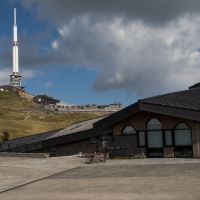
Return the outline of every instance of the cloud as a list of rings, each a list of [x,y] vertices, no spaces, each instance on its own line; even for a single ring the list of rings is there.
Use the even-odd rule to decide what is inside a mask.
[[[54,83],[52,82],[48,82],[44,84],[44,87],[50,87],[54,85]]]
[[[23,49],[26,49],[25,56],[21,62],[30,67],[60,65],[67,66],[71,65],[76,66],[83,66],[92,69],[98,70],[99,73],[95,79],[91,88],[96,91],[114,90],[125,90],[129,93],[134,93],[141,97],[183,89],[199,81],[200,73],[200,57],[199,53],[200,43],[199,39],[200,25],[200,2],[196,0],[192,1],[181,0],[182,2],[169,0],[167,1],[153,0],[149,1],[137,0],[127,0],[126,3],[121,0],[105,0],[100,1],[96,0],[76,0],[72,1],[62,0],[42,0],[44,1],[35,0],[29,1],[21,0],[21,3],[24,8],[35,14],[38,20],[46,20],[53,27],[57,29],[58,37],[54,38],[49,44],[52,48],[47,49],[43,55],[37,53],[42,48],[40,44],[34,43],[29,50],[26,42],[28,39],[22,40]]]
[[[51,45],[53,49],[58,49],[58,46],[59,44],[57,40],[53,41],[52,40]]]
[[[83,0],[43,0],[35,0],[29,1],[25,0],[21,0],[21,4],[27,9],[31,11],[32,13],[36,13],[37,19],[42,20],[47,20],[52,22],[56,27],[65,25],[72,21],[75,17],[79,16],[90,15],[90,24],[94,24],[100,21],[111,21],[116,18],[120,17],[124,19],[124,23],[137,20],[141,20],[146,23],[154,24],[159,26],[172,21],[177,18],[186,13],[195,13],[200,11],[200,4],[199,0],[193,0],[192,2],[187,0],[176,1],[172,0],[163,1],[157,0],[153,0],[149,1],[145,0],[126,0],[126,2],[123,0]]]
[[[11,70],[6,68],[0,68],[0,85],[9,85],[10,83],[10,82],[9,78],[11,74]]]

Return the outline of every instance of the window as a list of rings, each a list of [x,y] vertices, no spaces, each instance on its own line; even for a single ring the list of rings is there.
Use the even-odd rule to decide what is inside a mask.
[[[192,142],[191,128],[185,123],[180,123],[175,126],[174,131],[175,147],[175,157],[193,157],[193,153]]]
[[[50,152],[56,152],[56,147],[55,146],[51,146],[50,148]]]
[[[162,123],[156,118],[151,118],[146,125],[147,129],[147,137],[148,155],[151,157],[163,157],[164,153],[163,152],[163,138],[162,127]]]
[[[126,126],[122,131],[122,134],[126,134],[127,135],[132,134],[136,134],[136,130],[131,126],[130,125]]]
[[[165,130],[165,146],[172,146],[172,131],[170,130]]]
[[[162,123],[156,118],[152,118],[152,120],[151,118],[147,124],[147,130],[161,130],[162,128]]]
[[[145,147],[145,131],[139,131],[138,134],[138,146],[141,147]]]
[[[90,138],[89,143],[92,144],[97,144],[97,139],[95,137],[91,137],[93,138]]]
[[[176,130],[174,130],[175,136],[175,144],[176,146],[181,145],[192,145],[191,135],[191,131],[189,126],[187,124],[183,123],[179,123],[174,129]]]

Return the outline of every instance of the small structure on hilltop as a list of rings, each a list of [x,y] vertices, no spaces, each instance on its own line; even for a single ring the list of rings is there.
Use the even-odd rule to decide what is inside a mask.
[[[14,86],[6,85],[2,85],[4,86],[0,86],[0,91],[6,91],[11,92],[15,94],[20,97],[22,97],[28,99],[33,99],[35,95],[30,94],[25,91],[24,89],[15,87]]]
[[[52,109],[56,112],[62,113],[62,112],[66,113],[81,112],[101,113],[105,114],[112,113],[118,111],[122,109],[122,104],[118,102],[116,102],[108,105],[106,105],[88,104],[80,106],[81,105],[69,104],[60,103],[54,104],[50,104],[48,108],[52,110]]]
[[[56,103],[60,103],[60,100],[55,99],[52,97],[46,94],[40,94],[42,95],[38,95],[33,98],[33,102],[43,105],[47,105],[51,104],[55,105]]]

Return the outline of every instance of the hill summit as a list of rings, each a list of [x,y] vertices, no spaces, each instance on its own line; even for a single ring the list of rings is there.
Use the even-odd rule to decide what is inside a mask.
[[[102,114],[90,113],[51,113],[47,110],[35,103],[29,100],[20,97],[8,91],[1,91],[0,94],[0,136],[3,136],[3,132],[8,132],[10,136],[9,139],[12,139],[26,136],[40,133],[66,127],[73,123],[74,123],[97,117],[102,116]]]

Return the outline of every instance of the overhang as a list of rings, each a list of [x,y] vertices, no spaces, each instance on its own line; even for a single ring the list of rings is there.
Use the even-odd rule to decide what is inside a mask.
[[[109,127],[112,127],[112,125],[122,120],[127,117],[136,113],[140,111],[146,111],[166,115],[184,118],[193,120],[200,121],[200,111],[190,110],[181,108],[166,106],[152,104],[137,102],[103,119],[93,124],[94,129],[95,131],[99,131]]]
[[[104,130],[103,131],[95,132],[94,131],[93,129],[92,129],[80,132],[69,134],[58,137],[53,138],[45,140],[42,141],[42,146],[48,147],[46,146],[48,146],[64,144],[77,141],[80,140],[87,139],[93,137],[102,135],[112,133],[112,128]]]

